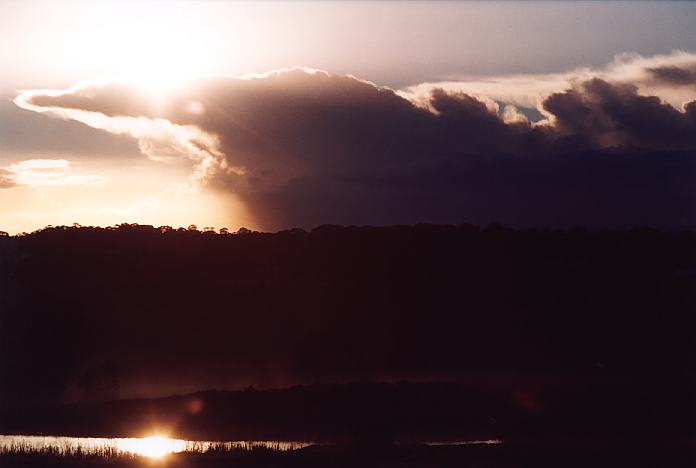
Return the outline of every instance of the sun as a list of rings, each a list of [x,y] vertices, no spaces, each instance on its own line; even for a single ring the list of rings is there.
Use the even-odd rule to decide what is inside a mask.
[[[158,2],[126,2],[105,6],[100,11],[103,20],[89,27],[85,35],[89,39],[79,45],[84,54],[102,64],[101,69],[94,78],[112,78],[139,83],[148,88],[155,91],[174,87],[194,77],[210,73],[213,61],[211,41],[208,31],[191,17],[191,9],[184,4],[162,4]],[[103,57],[108,57],[108,62],[102,63]]]
[[[159,435],[156,435],[143,438],[123,439],[119,440],[118,447],[122,451],[151,458],[158,459],[172,453],[180,452],[185,450],[185,444],[183,440],[172,439]]]
[[[172,442],[171,440],[161,436],[153,436],[142,439],[141,450],[141,454],[153,458],[160,458],[172,452],[173,451]]]

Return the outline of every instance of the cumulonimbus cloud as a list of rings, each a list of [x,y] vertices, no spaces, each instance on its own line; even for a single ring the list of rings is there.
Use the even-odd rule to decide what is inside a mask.
[[[605,69],[554,77],[554,86],[533,96],[541,121],[530,121],[519,107],[528,101],[501,93],[466,92],[464,81],[459,87],[427,85],[397,92],[356,78],[300,68],[244,77],[208,76],[156,94],[143,91],[137,84],[110,82],[81,84],[64,91],[34,91],[21,93],[15,102],[23,108],[60,115],[116,133],[127,133],[139,139],[142,153],[157,159],[185,157],[195,162],[195,182],[241,197],[262,228],[270,229],[333,222],[346,224],[416,222],[489,222],[495,220],[518,225],[567,225],[686,224],[695,223],[696,104],[692,101],[675,108],[677,96],[695,98],[696,88],[685,79],[696,62],[696,55],[681,52],[656,58],[622,57]],[[650,88],[663,94],[645,95]],[[530,88],[518,87],[519,94]]]

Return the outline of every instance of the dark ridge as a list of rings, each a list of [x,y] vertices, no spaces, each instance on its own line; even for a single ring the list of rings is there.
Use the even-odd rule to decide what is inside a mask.
[[[361,432],[358,421],[371,421],[377,434],[458,436],[500,434],[625,431],[689,434],[696,416],[693,403],[696,236],[693,232],[549,230],[512,230],[499,225],[352,227],[322,226],[309,232],[294,229],[273,234],[242,231],[236,235],[123,224],[116,228],[57,227],[23,236],[0,237],[0,406],[4,411],[3,430],[45,431],[46,424],[64,424],[76,433],[124,431],[123,414],[142,422],[148,403],[95,403],[95,408],[125,405],[123,411],[83,413],[46,418],[32,411],[70,401],[105,400],[184,393],[206,388],[266,388],[330,382],[419,382],[425,385],[301,387],[281,391],[203,395],[216,410],[204,427],[186,424],[187,436],[209,437],[237,432],[278,437],[352,437]],[[435,381],[453,382],[451,387],[424,384]]]
[[[129,437],[160,433],[190,440],[279,440],[363,444],[442,442],[498,439],[508,443],[547,440],[605,440],[645,438],[678,440],[688,434],[692,420],[689,414],[673,407],[674,401],[654,397],[664,392],[662,382],[599,378],[595,376],[540,385],[518,384],[492,387],[447,383],[412,384],[405,382],[394,384],[326,384],[267,390],[209,391],[162,398],[90,402],[5,411],[0,420],[0,433],[63,435],[90,437]],[[687,401],[696,389],[692,383],[671,395]]]

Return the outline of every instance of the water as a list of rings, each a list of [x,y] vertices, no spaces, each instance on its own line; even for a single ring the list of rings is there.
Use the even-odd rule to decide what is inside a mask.
[[[498,439],[484,439],[482,440],[467,440],[463,441],[443,442],[426,442],[423,444],[430,446],[448,446],[471,445],[498,445],[502,444],[502,440]]]
[[[114,455],[135,455],[159,458],[169,454],[189,451],[202,453],[212,450],[250,449],[262,447],[282,451],[292,450],[312,445],[308,442],[266,441],[229,441],[225,442],[207,441],[192,441],[177,439],[173,439],[158,435],[144,438],[106,438],[16,435],[0,435],[0,453],[17,452],[49,452],[61,455],[88,454],[109,456]]]
[[[118,455],[133,455],[160,458],[172,453],[189,452],[204,453],[211,450],[223,450],[265,448],[281,451],[293,450],[310,446],[312,442],[264,441],[193,441],[178,439],[173,439],[158,435],[142,438],[106,438],[50,436],[10,435],[0,435],[0,453],[26,452],[30,453],[43,452],[48,452],[59,455],[68,455],[83,454],[109,456]],[[433,446],[448,445],[497,445],[503,442],[498,439],[488,439],[484,440],[473,440],[442,442],[424,442],[425,445]]]

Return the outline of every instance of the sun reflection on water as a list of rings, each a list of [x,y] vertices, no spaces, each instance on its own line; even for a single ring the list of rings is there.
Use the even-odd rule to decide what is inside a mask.
[[[62,455],[89,454],[106,456],[119,455],[132,455],[160,459],[170,454],[184,452],[204,453],[213,450],[253,449],[260,447],[281,451],[292,450],[309,446],[311,442],[289,441],[195,441],[169,438],[160,434],[142,438],[104,438],[52,436],[10,435],[0,435],[0,453],[11,453],[24,452],[28,453],[45,452]]]
[[[144,438],[120,439],[116,439],[116,446],[119,451],[154,458],[161,458],[171,453],[182,452],[186,450],[186,442],[182,440],[172,439],[158,435]]]

